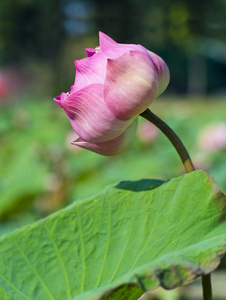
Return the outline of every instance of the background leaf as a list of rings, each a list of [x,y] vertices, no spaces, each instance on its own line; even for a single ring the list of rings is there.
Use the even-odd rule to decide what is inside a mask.
[[[100,194],[95,197],[76,202],[65,209],[31,225],[22,228],[2,238],[0,242],[0,299],[72,299],[76,300],[89,299],[136,299],[141,296],[144,290],[153,289],[160,285],[166,288],[170,289],[190,282],[200,275],[209,273],[217,267],[226,247],[226,237],[225,210],[226,198],[219,190],[214,180],[207,174],[201,171],[194,172],[165,182],[153,180],[143,180],[136,182],[123,182],[107,188]]]

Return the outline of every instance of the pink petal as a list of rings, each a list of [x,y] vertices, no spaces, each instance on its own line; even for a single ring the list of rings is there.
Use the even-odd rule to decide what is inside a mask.
[[[140,51],[144,53],[147,53],[147,51],[144,47],[140,45],[130,44],[119,44],[105,34],[101,32],[99,32],[99,38],[100,48],[103,54],[107,56],[109,58],[115,58],[120,56],[132,50],[136,51]]]
[[[137,119],[135,119],[131,125],[119,136],[109,141],[97,143],[86,142],[80,138],[74,141],[72,144],[89,150],[97,153],[102,155],[111,156],[119,154],[122,152],[129,146],[133,139],[136,130],[137,124]]]
[[[157,95],[158,83],[157,73],[154,65],[149,55],[139,51],[129,51],[129,52],[115,59],[108,59],[104,93],[104,98],[107,105],[114,115],[123,121],[138,115],[148,108]]]
[[[96,50],[92,48],[86,48],[87,56],[89,57],[93,56],[96,52]]]
[[[84,140],[90,142],[104,142],[108,140],[111,140],[122,134],[123,131],[131,124],[133,120],[126,121],[118,120],[115,116],[109,109],[104,101],[103,96],[103,85],[99,84],[92,84],[82,89],[75,93],[69,94],[68,98],[60,99],[58,96],[54,99],[57,104],[63,108],[67,115],[73,128],[78,135]]]
[[[148,50],[147,50],[155,66],[158,76],[158,90],[157,97],[163,93],[166,89],[169,83],[170,77],[170,73],[168,67],[162,58],[160,57],[156,54]]]
[[[76,73],[74,88],[74,91],[77,91],[91,84],[96,83],[104,83],[105,75],[106,71],[107,59],[100,50],[98,52],[89,57],[78,60],[75,61]]]
[[[116,42],[111,38],[102,32],[100,30],[99,34],[99,38],[100,48],[104,47],[108,48],[117,47],[118,43]]]

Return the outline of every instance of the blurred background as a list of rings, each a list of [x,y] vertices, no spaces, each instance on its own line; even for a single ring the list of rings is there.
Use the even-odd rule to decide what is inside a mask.
[[[38,0],[0,0],[0,203],[0,235],[4,234],[48,215],[76,200],[96,193],[109,184],[122,180],[136,180],[143,178],[167,179],[184,174],[183,167],[174,149],[165,137],[153,126],[140,119],[136,136],[132,144],[123,154],[113,157],[104,157],[75,147],[70,144],[76,137],[65,114],[52,99],[61,93],[69,91],[75,76],[74,60],[86,57],[85,48],[95,48],[98,44],[98,32],[102,31],[120,43],[130,43],[141,44],[162,57],[168,65],[171,73],[171,79],[168,90],[152,104],[151,110],[171,126],[183,141],[191,156],[197,169],[207,170],[217,181],[222,191],[226,192],[226,0],[208,0],[204,1],[190,0],[113,0]],[[153,299],[201,299],[200,284],[173,291],[169,294],[159,290],[153,295]],[[225,286],[215,287],[225,278],[224,261],[215,276],[221,276],[214,283],[215,299],[225,299]]]

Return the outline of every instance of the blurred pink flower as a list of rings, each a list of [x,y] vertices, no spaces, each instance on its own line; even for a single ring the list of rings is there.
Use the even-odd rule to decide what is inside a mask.
[[[21,70],[15,65],[15,66],[12,65],[0,70],[0,101],[2,102],[9,101],[11,102],[14,97],[18,96],[18,92],[20,92],[22,87],[22,82],[24,78],[24,77]]]
[[[141,141],[145,143],[150,143],[154,141],[157,137],[159,132],[158,128],[153,124],[147,121],[145,121],[141,123],[138,129],[138,135]]]
[[[222,149],[226,149],[226,123],[221,122],[223,123],[214,124],[210,125],[203,130],[200,134],[199,140],[198,143],[200,148],[208,152],[215,152]]]
[[[208,157],[208,156],[207,152],[205,155],[202,151],[202,153],[198,153],[192,156],[192,158],[193,164],[196,170],[207,170],[211,167],[211,163]]]
[[[4,80],[1,75],[0,73],[0,98],[3,98],[6,93],[6,87],[4,81]]]
[[[100,45],[94,49],[86,48],[88,57],[80,60],[75,61],[76,73],[75,83],[71,88],[70,92],[62,94],[54,99],[57,104],[64,109],[70,121],[73,128],[79,137],[73,144],[104,155],[115,155],[121,152],[127,148],[133,139],[136,129],[138,115],[148,108],[152,101],[165,90],[169,82],[169,71],[167,66],[161,58],[140,45],[128,44],[119,44],[100,31]]]

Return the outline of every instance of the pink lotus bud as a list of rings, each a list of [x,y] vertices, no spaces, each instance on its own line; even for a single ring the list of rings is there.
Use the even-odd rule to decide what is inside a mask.
[[[100,32],[100,45],[94,49],[88,48],[86,49],[88,57],[75,61],[76,73],[75,82],[69,93],[63,93],[54,99],[56,103],[64,109],[70,121],[73,128],[79,137],[74,143],[79,146],[104,155],[114,155],[120,153],[126,148],[132,140],[135,130],[138,115],[148,108],[152,101],[166,89],[169,81],[169,71],[167,66],[161,58],[140,45],[126,44],[118,44],[106,35]]]

